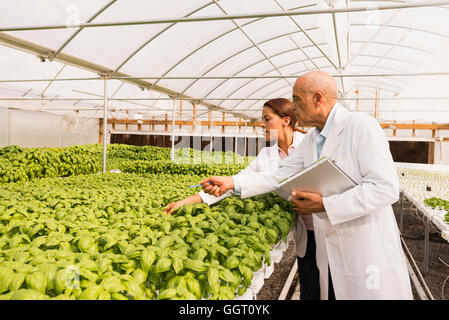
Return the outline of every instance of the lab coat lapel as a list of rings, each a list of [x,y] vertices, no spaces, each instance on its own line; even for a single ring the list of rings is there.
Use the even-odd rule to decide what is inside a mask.
[[[340,142],[342,135],[341,135],[344,130],[344,125],[346,118],[348,114],[348,111],[338,104],[336,104],[337,109],[335,113],[334,119],[328,135],[322,148],[321,157],[325,156],[332,159],[332,155],[338,146]]]
[[[304,163],[305,167],[306,167],[312,164],[318,160],[317,155],[316,142],[314,138],[314,132],[311,132],[309,136],[307,137],[308,139],[307,144],[307,148],[303,148],[303,155]],[[311,129],[315,131],[318,130],[316,129],[318,128]]]

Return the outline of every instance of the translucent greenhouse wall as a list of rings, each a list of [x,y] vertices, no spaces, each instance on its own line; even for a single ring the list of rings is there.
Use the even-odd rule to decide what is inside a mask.
[[[11,145],[17,145],[21,147],[61,147],[74,145],[98,143],[99,122],[97,118],[79,118],[77,122],[70,122],[68,118],[61,115],[53,114],[45,112],[39,112],[4,108],[0,108],[0,147]]]

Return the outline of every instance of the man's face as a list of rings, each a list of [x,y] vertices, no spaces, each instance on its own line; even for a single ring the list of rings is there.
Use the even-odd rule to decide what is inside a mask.
[[[302,123],[304,125],[308,125],[313,119],[315,112],[316,112],[314,103],[313,102],[313,94],[302,89],[300,85],[295,84],[293,88],[292,96],[292,100],[295,106],[295,112],[298,118],[298,122]]]

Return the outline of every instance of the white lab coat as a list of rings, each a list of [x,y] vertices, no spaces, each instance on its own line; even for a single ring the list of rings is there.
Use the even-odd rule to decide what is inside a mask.
[[[237,174],[241,175],[260,172],[268,173],[273,172],[277,169],[281,159],[279,155],[278,145],[276,144],[270,147],[266,147],[261,150],[256,158],[244,169]],[[304,257],[306,251],[307,239],[307,229],[301,217],[299,216],[294,228],[295,250],[297,255],[300,257]],[[224,198],[233,194],[232,189],[221,196],[217,197],[206,193],[200,190],[199,194],[203,201],[209,205],[216,203]],[[297,149],[305,135],[295,130],[292,145]],[[278,194],[282,197],[287,200],[290,195],[279,192]]]
[[[389,148],[388,142],[383,131],[375,119],[363,113],[351,113],[337,103],[335,117],[320,155],[333,159],[359,185],[343,193],[322,198],[326,212],[312,214],[316,243],[316,257],[320,275],[321,299],[328,299],[328,267],[329,265],[336,299],[412,299],[412,294],[409,276],[396,222],[391,205],[399,198],[399,184],[397,174]],[[266,193],[276,189],[280,180],[317,161],[316,144],[312,129],[308,132],[299,147],[287,158],[281,161],[277,171],[270,174],[259,174],[255,173],[235,176],[241,188],[241,197],[244,198]]]

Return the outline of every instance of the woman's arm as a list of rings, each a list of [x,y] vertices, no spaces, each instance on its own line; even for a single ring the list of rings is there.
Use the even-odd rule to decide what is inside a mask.
[[[168,204],[164,210],[166,212],[169,214],[172,214],[177,208],[186,204],[191,204],[204,202],[198,193],[178,201]]]

